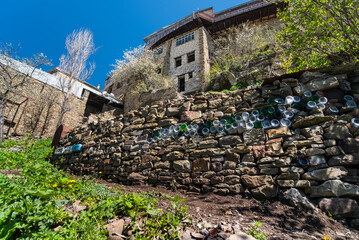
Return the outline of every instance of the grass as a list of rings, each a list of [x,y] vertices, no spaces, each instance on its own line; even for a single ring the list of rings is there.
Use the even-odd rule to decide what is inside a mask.
[[[8,175],[0,174],[0,233],[0,240],[15,239],[107,239],[107,230],[103,227],[108,219],[127,217],[132,219],[131,223],[125,226],[125,232],[131,231],[133,236],[137,239],[150,239],[157,237],[164,239],[180,239],[178,229],[186,215],[187,208],[177,196],[173,198],[165,196],[172,201],[172,205],[165,210],[157,209],[158,195],[150,193],[130,194],[123,194],[118,190],[110,190],[104,186],[86,178],[78,179],[56,168],[46,160],[52,156],[51,140],[35,140],[29,137],[18,143],[14,141],[6,141],[0,145],[0,170],[11,170],[18,169],[21,175]],[[72,204],[76,201],[80,201],[82,206],[87,206],[87,210],[79,212],[71,211]]]

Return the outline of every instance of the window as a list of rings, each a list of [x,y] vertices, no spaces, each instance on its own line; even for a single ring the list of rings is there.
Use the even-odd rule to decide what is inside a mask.
[[[86,93],[86,89],[83,88],[81,95],[81,98],[84,98]]]
[[[158,73],[156,74],[161,74],[162,71],[161,68],[157,68],[156,72]]]
[[[161,46],[157,48],[154,50],[154,52],[157,56],[158,55],[162,54],[163,52],[163,46]]]
[[[190,41],[195,39],[195,37],[194,32],[191,32],[176,39],[176,46],[179,46]]]
[[[175,67],[178,67],[182,65],[182,61],[181,57],[177,57],[176,59],[175,57]]]
[[[188,77],[189,79],[193,78],[193,72],[189,72],[191,73],[188,73]]]
[[[187,54],[187,57],[188,63],[196,61],[195,60],[195,52],[194,51],[192,52]]]
[[[179,76],[178,79],[178,91],[181,92],[185,91],[185,76]]]

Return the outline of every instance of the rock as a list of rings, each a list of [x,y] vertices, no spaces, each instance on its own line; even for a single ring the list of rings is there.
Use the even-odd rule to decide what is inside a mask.
[[[191,106],[191,110],[194,111],[205,111],[207,108],[207,101],[202,101],[204,102],[194,104]]]
[[[179,116],[181,113],[179,108],[177,107],[168,107],[167,109],[166,116],[170,117]]]
[[[260,145],[258,146],[252,146],[253,150],[253,154],[255,158],[263,158],[265,157],[267,152],[266,150],[266,146],[264,145]]]
[[[222,170],[223,168],[222,163],[220,162],[215,162],[211,163],[211,170],[217,172]]]
[[[202,112],[200,111],[184,111],[181,116],[181,121],[193,121],[193,120],[201,118],[202,114]]]
[[[270,129],[266,131],[268,135],[268,138],[271,139],[277,138],[290,136],[292,135],[290,129],[287,127],[279,127],[281,128],[274,129]]]
[[[170,119],[164,119],[158,122],[158,125],[161,127],[166,127],[177,124],[177,120],[172,118],[168,118]]]
[[[214,156],[223,155],[225,154],[225,150],[220,148],[209,148],[207,149],[195,150],[191,155],[191,156],[198,157],[210,157]]]
[[[328,162],[329,166],[359,166],[359,153],[353,153],[355,154],[350,154],[335,156],[331,158]]]
[[[310,190],[310,196],[315,198],[316,197],[352,197],[359,196],[359,186],[343,182],[340,180],[329,180],[318,186],[312,186]]]
[[[234,175],[229,175],[224,177],[224,182],[230,185],[232,185],[240,183],[241,179],[240,180],[240,176]]]
[[[255,238],[242,232],[238,231],[236,231],[236,233],[232,235],[227,239],[229,240],[255,240]]]
[[[242,158],[242,162],[254,162],[255,160],[253,155],[248,153],[246,154],[244,154]]]
[[[265,137],[264,130],[260,128],[256,129],[251,129],[244,132],[243,135],[244,142],[248,145],[256,144],[260,144],[262,141],[264,145]]]
[[[123,219],[113,219],[108,221],[110,222],[104,226],[108,231],[108,239],[111,240],[119,240],[123,239],[123,238],[117,235],[122,235],[123,230],[124,226],[124,222],[125,223]]]
[[[223,169],[235,169],[237,165],[237,162],[229,161],[225,161],[223,165]]]
[[[277,191],[275,186],[273,185],[266,185],[253,189],[251,189],[251,192],[254,198],[259,199],[268,199],[273,198],[277,196]]]
[[[191,235],[194,239],[205,239],[205,236],[200,233],[198,233],[192,232]]]
[[[335,125],[331,125],[329,128],[325,129],[325,132],[324,137],[327,139],[335,139],[340,140],[352,137],[352,136],[347,126],[342,124],[337,124]]]
[[[228,151],[226,155],[226,160],[236,162],[240,162],[240,155],[236,153]]]
[[[212,184],[215,185],[213,184],[223,183],[224,181],[224,176],[215,176],[211,178],[211,184]]]
[[[330,121],[334,119],[334,117],[332,116],[322,116],[314,115],[316,116],[310,115],[312,116],[308,116],[300,120],[296,121],[293,125],[293,129],[299,128],[303,128],[308,127],[319,124],[320,123]]]
[[[178,160],[180,161],[175,161],[173,162],[173,166],[174,170],[178,171],[176,172],[181,172],[188,173],[192,172],[191,165],[190,161],[186,160]]]
[[[352,219],[350,222],[350,226],[355,229],[358,230],[359,228],[359,218],[355,219]]]
[[[218,141],[213,139],[208,139],[210,140],[205,140],[200,142],[198,145],[198,149],[213,148],[218,146]]]
[[[284,173],[280,174],[277,178],[279,180],[299,180],[300,178],[300,174],[298,173]]]
[[[325,149],[326,156],[333,156],[340,155],[340,151],[338,147],[336,146],[331,146],[333,147],[329,147]]]
[[[146,176],[144,176],[139,173],[136,173],[134,172],[130,174],[129,175],[127,178],[128,180],[133,181],[143,181],[148,179],[148,177]]]
[[[244,175],[240,177],[244,185],[250,188],[254,188],[259,187],[265,185],[271,185],[274,183],[272,177],[270,176],[264,175],[254,176],[248,175]]]
[[[319,206],[323,212],[328,213],[328,212],[335,218],[347,218],[358,217],[359,215],[359,207],[356,201],[352,199],[346,198],[324,198],[319,202]]]
[[[291,188],[283,193],[285,199],[289,200],[290,204],[295,207],[305,210],[317,211],[316,207],[310,202],[303,192],[295,188]]]
[[[302,133],[305,137],[309,138],[312,137],[320,135],[318,136],[320,136],[324,133],[323,128],[320,126],[312,126],[310,127],[301,129],[301,135]]]
[[[172,151],[174,152],[171,152],[167,154],[163,155],[163,161],[170,161],[183,159],[184,155],[182,152],[176,151]]]
[[[281,187],[290,188],[307,188],[311,186],[310,181],[306,180],[277,180],[277,184]]]
[[[303,151],[304,156],[322,155],[326,154],[325,153],[325,150],[318,148],[310,148]]]
[[[320,169],[309,172],[304,173],[302,177],[303,177],[303,179],[319,181],[324,181],[329,180],[340,179],[348,174],[348,171],[343,167],[330,167],[328,168]]]
[[[87,209],[87,206],[81,206],[80,203],[82,203],[78,200],[74,202],[72,206],[73,210],[78,213]]]
[[[339,87],[339,85],[340,85],[338,80],[337,77],[333,76],[335,77],[331,77],[324,79],[313,80],[305,84],[305,89],[312,92],[319,91],[327,90],[328,89]]]
[[[327,166],[326,160],[325,156],[321,155],[316,155],[318,156],[310,156],[309,155],[308,160],[310,164],[310,166],[325,167]]]
[[[210,158],[201,158],[193,160],[193,171],[196,172],[196,171],[203,172],[209,171],[210,167]]]
[[[359,151],[359,139],[351,138],[346,138],[341,141],[340,140],[339,145],[343,150],[346,154],[354,153],[358,153]]]
[[[219,141],[219,145],[222,146],[228,145],[231,146],[237,145],[237,144],[242,142],[241,138],[239,137],[241,136],[237,136],[233,135],[235,136],[225,136],[220,138]]]
[[[157,169],[170,169],[170,165],[171,165],[169,161],[164,161],[166,162],[161,161],[160,162],[156,162],[154,165],[154,168]]]

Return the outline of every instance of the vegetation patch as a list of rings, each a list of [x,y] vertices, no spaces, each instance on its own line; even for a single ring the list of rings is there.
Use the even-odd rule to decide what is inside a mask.
[[[123,232],[118,234],[134,236],[138,239],[148,239],[156,236],[167,239],[179,239],[178,231],[186,215],[187,208],[177,196],[172,198],[166,195],[160,195],[152,193],[122,194],[120,190],[110,189],[89,179],[84,178],[78,179],[52,166],[47,160],[52,155],[51,140],[35,140],[31,138],[26,138],[22,142],[6,141],[0,145],[0,192],[0,239],[107,239],[108,234],[104,226],[110,219],[128,217]],[[165,197],[172,201],[171,206],[164,210],[155,208],[159,197]]]

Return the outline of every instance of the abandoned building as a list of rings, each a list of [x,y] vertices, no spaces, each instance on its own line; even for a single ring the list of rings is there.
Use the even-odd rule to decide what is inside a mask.
[[[21,74],[31,76],[23,86],[10,94],[5,110],[4,119],[4,135],[29,135],[47,137],[52,137],[57,127],[58,123],[61,102],[64,97],[63,91],[67,91],[61,84],[66,74],[57,67],[47,72],[37,69],[33,71],[33,67],[0,54],[0,64],[8,66],[11,70]],[[122,109],[124,105],[110,95],[95,87],[83,81],[77,80],[73,80],[70,95],[69,103],[70,109],[64,116],[63,125],[71,129],[77,126],[83,121],[83,117],[87,117],[93,113],[99,113],[107,109],[114,108]],[[0,85],[2,83],[0,78]]]
[[[159,71],[163,74],[172,78],[177,88],[178,92],[187,93],[205,89],[209,81],[208,76],[211,65],[211,41],[215,36],[229,28],[247,22],[258,23],[262,22],[275,21],[276,17],[277,9],[284,5],[262,0],[254,0],[249,2],[215,13],[213,7],[200,11],[194,12],[188,16],[157,31],[148,36],[144,40],[147,47],[154,50],[157,55],[162,59],[162,67]],[[121,88],[121,84],[113,83],[109,77],[105,84],[105,91],[117,93],[116,89]]]

